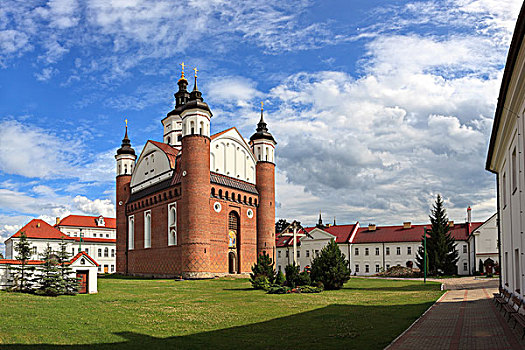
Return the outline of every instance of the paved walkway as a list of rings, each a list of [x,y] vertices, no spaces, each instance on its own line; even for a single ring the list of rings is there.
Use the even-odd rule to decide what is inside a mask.
[[[514,331],[492,301],[493,293],[497,291],[497,280],[477,280],[473,278],[457,278],[459,279],[439,280],[445,284],[445,289],[449,289],[418,321],[388,347],[389,350],[400,349],[525,349],[525,341],[521,341],[521,329],[519,324]]]

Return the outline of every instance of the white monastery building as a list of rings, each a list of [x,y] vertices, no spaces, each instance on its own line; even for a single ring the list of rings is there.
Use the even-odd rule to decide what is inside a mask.
[[[359,222],[347,225],[323,225],[320,216],[319,223],[314,227],[303,228],[307,233],[297,239],[297,262],[301,269],[311,265],[313,258],[318,255],[322,248],[334,239],[349,262],[352,275],[373,275],[396,265],[411,267],[416,267],[416,256],[421,243],[424,227],[430,228],[431,224],[423,225],[413,225],[409,222],[396,226],[383,226],[369,225],[361,228]],[[495,215],[485,222],[467,222],[458,224],[449,221],[451,235],[455,239],[459,257],[457,265],[457,274],[462,275],[469,275],[480,271],[476,262],[482,259],[484,265],[488,259],[488,265],[491,270],[498,261],[497,255],[497,233]],[[276,269],[284,272],[284,266],[293,263],[293,237],[278,235],[276,241]],[[470,219],[470,207],[468,213]]]
[[[486,169],[496,174],[497,204],[501,267],[500,287],[504,288],[509,292],[523,299],[525,282],[525,260],[523,255],[525,250],[525,158],[525,73],[525,46],[523,42],[525,31],[525,4],[519,15],[509,51],[500,89],[489,147],[486,165]]]
[[[111,273],[115,272],[116,266],[116,220],[112,218],[97,217],[91,216],[70,215],[60,220],[57,217],[57,222],[55,226],[51,226],[44,221],[39,219],[32,220],[12,236],[5,241],[6,253],[6,259],[16,259],[17,253],[15,249],[16,242],[19,241],[21,233],[24,232],[28,240],[32,246],[33,252],[31,259],[38,260],[41,256],[48,244],[55,250],[57,250],[62,240],[66,241],[68,250],[73,257],[82,251],[86,253],[95,260],[99,273]]]

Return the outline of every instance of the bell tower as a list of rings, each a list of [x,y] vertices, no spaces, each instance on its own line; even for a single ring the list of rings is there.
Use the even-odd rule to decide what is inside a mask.
[[[116,174],[116,234],[117,238],[116,247],[117,252],[116,259],[116,272],[122,274],[127,274],[127,244],[128,240],[127,236],[128,230],[126,212],[126,203],[128,202],[130,194],[130,183],[135,164],[136,157],[135,150],[131,147],[131,143],[128,136],[127,119],[126,124],[125,135],[115,157],[117,165]]]
[[[178,82],[179,90],[174,94],[175,100],[175,108],[167,114],[167,116],[162,121],[164,131],[163,136],[163,142],[168,144],[180,150],[182,147],[182,119],[180,115],[184,106],[190,97],[190,93],[187,91],[188,81],[186,80],[184,71],[185,65],[183,61],[181,64],[182,70],[181,77]]]
[[[263,114],[263,102],[261,102],[261,116],[256,131],[250,138],[250,145],[257,161],[256,166],[256,187],[259,194],[259,205],[257,209],[257,254],[259,255],[265,252],[275,259],[275,171],[274,154],[276,142],[272,135],[268,130]]]

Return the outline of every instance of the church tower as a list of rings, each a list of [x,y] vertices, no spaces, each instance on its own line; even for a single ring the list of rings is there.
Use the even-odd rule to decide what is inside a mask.
[[[127,119],[126,124],[125,135],[120,148],[117,151],[115,157],[117,165],[116,174],[116,231],[117,241],[116,271],[123,274],[127,273],[127,231],[126,204],[130,195],[130,183],[135,164],[136,156],[135,152],[131,145],[128,135],[127,124]]]
[[[275,171],[274,154],[276,142],[272,135],[269,131],[263,117],[263,104],[261,101],[261,117],[255,133],[250,137],[250,145],[256,160],[256,187],[259,194],[259,205],[257,211],[257,254],[259,255],[265,252],[275,258]]]
[[[180,150],[182,146],[182,119],[180,115],[184,106],[190,97],[190,93],[187,91],[188,81],[186,80],[184,70],[185,65],[183,61],[181,64],[182,68],[182,72],[181,77],[178,82],[179,90],[174,94],[175,98],[175,108],[167,114],[166,118],[163,119],[162,122],[164,129],[163,142],[168,144]]]
[[[210,209],[209,205],[210,197],[210,120],[212,116],[211,110],[203,100],[202,95],[197,86],[197,70],[195,67],[195,87],[185,102],[186,95],[183,89],[178,91],[185,98],[179,102],[183,104],[179,107],[182,124],[182,137],[181,141],[182,147],[181,163],[182,169],[182,195],[180,208],[182,221],[180,230],[182,250],[182,277],[187,278],[196,278],[209,277],[210,265]]]

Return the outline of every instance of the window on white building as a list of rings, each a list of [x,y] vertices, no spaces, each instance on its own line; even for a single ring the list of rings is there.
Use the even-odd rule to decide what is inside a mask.
[[[355,256],[358,256],[359,254],[359,248],[356,247],[355,250]]]
[[[390,264],[386,264],[386,269],[389,269],[390,268]]]
[[[512,164],[511,162],[512,170],[511,168],[512,176],[512,194],[514,194],[516,189],[517,189],[517,177],[518,169],[516,159],[516,148],[514,148],[512,155]]]
[[[98,272],[101,272],[102,270],[102,268],[100,264],[98,267]]]
[[[401,255],[401,248],[399,247],[396,248],[396,253],[397,255]]]
[[[310,254],[309,250],[306,250],[306,257],[309,257],[310,256],[309,252]]]
[[[169,246],[176,245],[177,243],[177,210],[176,203],[173,203],[168,206],[168,244]]]
[[[106,234],[106,238],[109,238],[109,234]]]
[[[106,246],[106,248],[104,248],[104,257],[109,257],[109,250]]]
[[[365,256],[368,256],[369,254],[369,248],[365,248]]]
[[[289,250],[286,250],[286,252],[285,257],[288,258],[289,256]]]
[[[503,173],[502,180],[502,191],[503,203],[503,207],[506,207],[507,200],[506,191],[506,175],[507,174]]]
[[[407,247],[407,255],[411,255],[412,253],[411,247]]]
[[[390,247],[386,247],[385,249],[385,253],[386,255],[390,255]]]
[[[281,252],[279,249],[278,254],[278,258],[281,258]]]
[[[297,258],[300,258],[300,250],[297,250]]]
[[[111,257],[115,257],[115,249],[111,249]]]
[[[98,250],[98,257],[102,257],[102,250],[100,247]]]
[[[129,250],[133,250],[134,248],[134,216],[129,216],[128,221],[128,248]]]
[[[369,273],[369,266],[367,263],[365,266],[365,273]]]
[[[95,233],[93,233],[93,237],[97,237],[97,234]]]
[[[468,271],[468,266],[467,262],[464,262],[463,265],[463,271]]]
[[[114,265],[111,265],[111,272],[114,272],[115,270]]]
[[[380,266],[381,265],[377,264],[375,266],[375,271],[376,273],[380,272]]]
[[[375,249],[375,255],[379,255],[380,254],[380,250],[377,246]]]
[[[355,266],[355,271],[356,273],[359,272],[359,266],[357,263]]]
[[[467,245],[463,245],[463,253],[465,253],[466,255],[467,251]]]
[[[151,211],[146,211],[144,214],[144,248],[150,248],[151,246]]]
[[[33,247],[32,248],[32,255],[37,255],[38,254],[37,247],[35,246]]]
[[[87,248],[85,248],[85,253],[89,255],[89,249]]]
[[[72,254],[75,255],[75,249],[73,246],[72,250]]]
[[[315,250],[315,256],[318,257],[319,255],[319,250]]]

